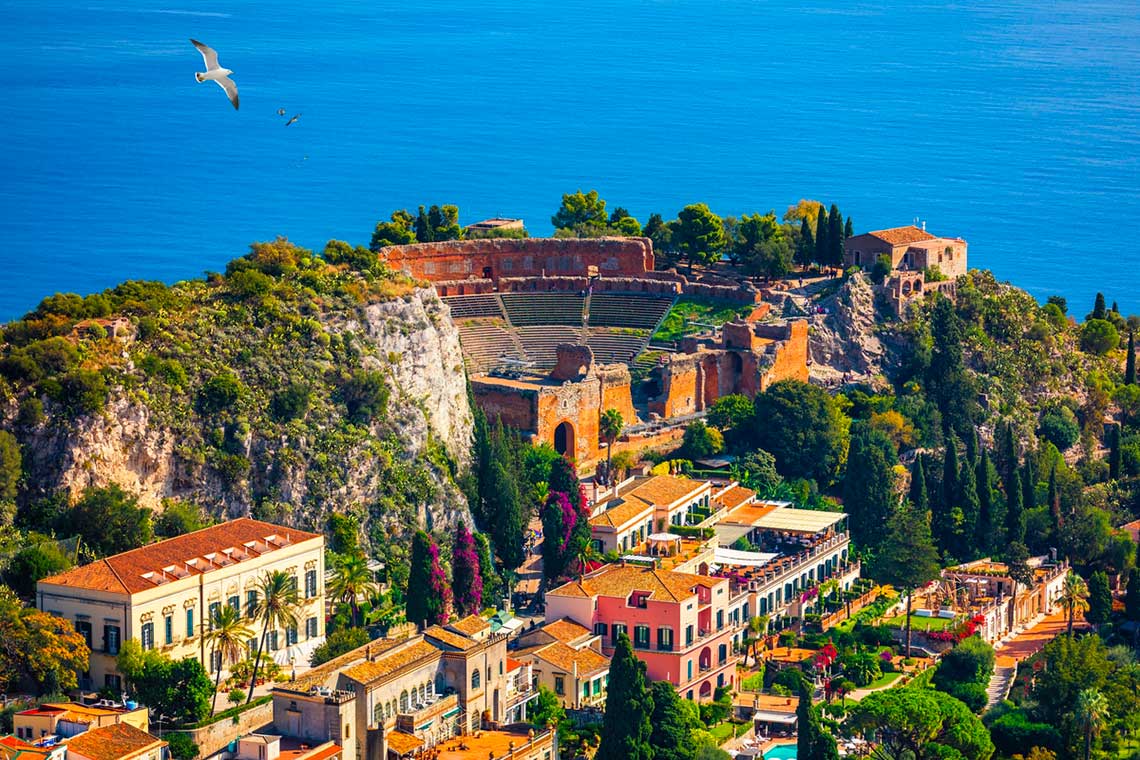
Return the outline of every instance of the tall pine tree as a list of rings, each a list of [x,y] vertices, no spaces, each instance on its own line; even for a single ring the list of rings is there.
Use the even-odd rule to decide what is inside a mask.
[[[1136,368],[1134,338],[1134,331],[1130,330],[1127,350],[1124,382],[1128,385],[1136,385]]]
[[[450,599],[450,589],[439,560],[439,548],[426,532],[419,530],[413,536],[406,601],[406,619],[420,627],[445,622],[447,618]]]
[[[838,748],[835,740],[822,726],[818,710],[813,704],[810,691],[805,684],[800,690],[797,708],[797,758],[808,760],[838,760]]]
[[[996,520],[992,478],[994,473],[987,451],[983,448],[979,457],[975,473],[978,502],[978,515],[975,527],[975,539],[976,547],[983,553],[987,554],[996,547],[995,532],[997,525]]]
[[[1119,424],[1113,424],[1109,429],[1107,437],[1109,445],[1109,455],[1108,459],[1109,469],[1109,477],[1114,480],[1120,477],[1122,461],[1121,438],[1121,428]]]
[[[961,512],[955,514],[956,529],[953,553],[960,560],[973,559],[977,554],[977,548],[975,544],[976,527],[979,519],[980,507],[975,467],[966,461],[960,465],[957,494],[957,507]]]
[[[953,516],[959,505],[958,485],[959,477],[959,468],[957,452],[957,441],[952,431],[947,431],[945,438],[945,451],[943,459],[942,494],[937,509],[933,510],[932,519],[932,530],[936,543],[945,554],[953,554],[955,521]]]
[[[652,728],[650,739],[654,760],[691,760],[696,754],[696,747],[693,736],[690,716],[685,710],[674,686],[669,681],[657,681],[652,683],[651,692],[653,707],[651,722]]]
[[[646,665],[634,654],[629,637],[623,633],[619,636],[611,661],[608,691],[599,747],[594,760],[653,760],[654,755],[650,740],[652,733],[651,716],[655,708],[646,683]]]
[[[1023,506],[1023,491],[1021,481],[1015,468],[1013,480],[1006,488],[1005,539],[1007,544],[1018,542],[1024,543],[1026,527]]]
[[[1022,501],[1022,508],[1027,511],[1036,508],[1037,504],[1036,487],[1037,489],[1037,477],[1032,460],[1031,456],[1027,455],[1021,471]]]
[[[1047,497],[1047,505],[1049,509],[1053,524],[1053,540],[1060,543],[1061,533],[1064,522],[1061,511],[1060,498],[1056,475],[1057,467],[1055,463],[1051,470],[1048,482]]]
[[[976,403],[972,382],[965,369],[962,346],[964,331],[961,320],[950,300],[936,293],[931,314],[931,327],[932,345],[929,365],[926,371],[926,382],[929,397],[934,401],[942,415],[943,423],[963,437],[970,433]]]
[[[1095,297],[1093,310],[1089,316],[1093,319],[1098,319],[1103,320],[1106,316],[1106,310],[1105,299],[1103,293],[1098,292]]]
[[[856,425],[851,437],[847,466],[843,480],[843,498],[853,539],[860,547],[876,548],[882,539],[882,528],[893,511],[898,499],[894,490],[895,478],[893,468],[898,456],[893,443],[880,431],[871,428],[866,424],[861,422]]]
[[[907,610],[905,644],[906,657],[910,655],[912,591],[939,577],[940,571],[938,552],[934,545],[927,516],[919,513],[910,504],[905,504],[892,516],[885,539],[872,567],[872,576],[881,583],[887,583],[907,593]]]
[[[844,238],[846,239],[854,236],[854,231],[852,218],[848,215],[845,222],[844,233]]]
[[[492,491],[496,494],[494,521],[491,526],[494,545],[502,567],[511,573],[525,561],[524,538],[526,523],[525,512],[516,480],[508,472],[502,462],[495,461],[492,467],[490,483]]]

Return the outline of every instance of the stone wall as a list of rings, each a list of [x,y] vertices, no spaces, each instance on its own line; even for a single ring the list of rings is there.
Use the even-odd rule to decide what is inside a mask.
[[[229,718],[216,721],[202,728],[184,731],[199,748],[199,757],[208,757],[224,748],[232,741],[243,735],[268,727],[273,723],[273,702],[269,701],[241,713],[236,720]]]
[[[653,270],[654,256],[649,238],[626,238],[608,237],[591,239],[532,238],[524,239],[478,239],[386,247],[379,254],[391,267],[408,271],[412,276],[429,281],[454,281],[472,278],[495,280],[510,277],[585,276],[589,267],[596,267],[601,277],[634,276]]]

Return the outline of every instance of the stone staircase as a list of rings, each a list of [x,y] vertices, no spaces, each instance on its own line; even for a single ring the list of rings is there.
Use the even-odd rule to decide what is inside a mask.
[[[987,689],[988,700],[985,709],[990,709],[1005,699],[1008,695],[1017,670],[1016,664],[1011,666],[996,666]]]

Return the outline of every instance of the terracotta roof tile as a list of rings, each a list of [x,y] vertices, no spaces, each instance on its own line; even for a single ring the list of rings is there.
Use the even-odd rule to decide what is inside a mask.
[[[727,509],[731,510],[753,500],[756,496],[756,492],[750,489],[737,485],[729,489],[717,496],[717,501],[724,505]]]
[[[224,550],[235,549],[234,555],[248,554],[253,557],[275,550],[281,546],[265,542],[271,535],[288,545],[315,538],[320,538],[320,534],[305,532],[247,518],[239,518],[120,554],[43,579],[41,583],[127,594],[135,593],[162,585],[142,576],[147,573],[155,573],[157,578],[176,579],[172,575],[164,573],[164,568],[175,566],[175,572],[190,575],[205,573],[220,567],[207,561],[205,555],[216,554],[215,560],[234,563],[225,559]],[[254,543],[257,548],[250,549],[244,545]],[[195,565],[187,565],[189,560],[197,560]]]
[[[903,245],[921,241],[934,239],[936,237],[913,225],[887,229],[883,230],[873,231],[867,234],[871,235],[892,245]]]
[[[593,634],[589,629],[568,618],[562,618],[555,621],[541,625],[542,630],[559,641],[566,643],[570,643],[585,636],[589,636]]]
[[[548,594],[558,596],[572,596],[585,597],[604,596],[618,598],[625,598],[635,591],[650,592],[650,598],[656,601],[682,601],[695,595],[694,586],[727,582],[722,579],[709,579],[703,576],[656,569],[637,565],[609,565],[595,573],[552,590]]]
[[[413,662],[439,656],[441,650],[426,641],[420,640],[406,646],[398,648],[391,652],[371,661],[365,661],[343,670],[345,676],[362,683],[370,683],[383,679],[407,665]]]
[[[561,642],[555,642],[540,649],[531,656],[542,660],[565,672],[572,673],[576,662],[578,669],[578,674],[582,676],[590,675],[602,670],[609,670],[611,660],[589,648],[575,649]]]
[[[69,757],[74,752],[92,760],[123,760],[149,749],[165,746],[167,743],[131,725],[124,723],[120,723],[85,731],[68,740],[67,744]]]
[[[389,749],[400,755],[408,754],[423,746],[424,742],[415,736],[401,731],[394,731],[386,736]]]
[[[428,628],[424,631],[424,636],[437,641],[461,651],[465,651],[478,645],[480,642],[468,637],[448,630],[440,626],[436,625]]]
[[[639,498],[629,500],[619,499],[617,505],[590,519],[590,526],[603,526],[615,528],[619,528],[634,520],[639,518],[643,519],[652,515],[653,505]]]
[[[707,481],[698,481],[667,475],[657,475],[638,485],[626,493],[626,498],[633,497],[654,505],[666,505],[671,504],[708,486]]]
[[[473,636],[490,628],[490,624],[480,616],[476,615],[470,615],[448,625],[448,627],[467,636]]]

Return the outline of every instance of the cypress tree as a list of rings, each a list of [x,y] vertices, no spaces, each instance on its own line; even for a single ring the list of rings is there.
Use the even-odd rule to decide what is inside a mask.
[[[849,215],[845,220],[844,235],[844,239],[849,238],[854,236],[852,219]]]
[[[1125,599],[1125,615],[1127,619],[1134,621],[1140,621],[1140,568],[1133,568],[1130,572],[1127,584],[1127,593]]]
[[[962,463],[959,472],[957,500],[957,505],[961,511],[961,518],[955,537],[955,556],[962,560],[971,559],[977,555],[976,551],[979,547],[974,544],[980,513],[980,505],[978,495],[978,488],[975,468],[967,461]]]
[[[972,426],[976,403],[972,382],[965,369],[962,345],[964,334],[963,323],[948,298],[936,294],[931,312],[931,329],[932,343],[929,365],[925,373],[927,395],[938,407],[945,426],[964,436]]]
[[[492,525],[492,538],[501,564],[507,571],[513,571],[523,563],[525,556],[523,542],[526,523],[516,481],[510,475],[501,462],[495,462],[492,467],[491,485],[493,490],[497,495],[497,507],[495,511],[495,519]]]
[[[815,245],[815,260],[822,265],[829,265],[828,257],[830,248],[828,240],[828,234],[827,213],[821,204],[816,224]]]
[[[971,426],[964,437],[966,459],[965,462],[975,467],[978,457],[979,444],[976,429]]]
[[[1114,300],[1111,307],[1111,311],[1114,313],[1119,314],[1119,310],[1117,302]]]
[[[808,760],[838,760],[838,751],[835,739],[823,729],[818,711],[812,701],[810,692],[805,684],[800,690],[797,708],[797,758]]]
[[[815,258],[815,237],[807,217],[806,216],[801,219],[800,237],[799,244],[797,248],[796,257],[798,263],[806,267]]]
[[[871,576],[881,583],[887,583],[907,593],[905,648],[906,657],[910,655],[912,591],[939,577],[940,571],[939,557],[932,538],[929,524],[924,515],[918,514],[910,504],[903,504],[889,522],[881,550],[875,558],[872,568]]]
[[[1033,509],[1037,506],[1036,495],[1037,478],[1031,457],[1027,455],[1021,472],[1022,498],[1022,506],[1024,510],[1029,510]]]
[[[1134,331],[1130,330],[1127,351],[1124,383],[1128,385],[1136,385],[1136,368],[1134,338]]]
[[[977,520],[975,526],[975,546],[986,555],[995,544],[994,537],[995,521],[992,484],[991,483],[992,467],[986,450],[983,448],[976,466],[975,478],[978,506]]]
[[[438,547],[426,532],[419,530],[414,534],[409,569],[408,588],[411,592],[406,594],[406,619],[418,626],[430,625],[439,622],[446,614],[448,603],[447,593],[448,589],[439,560]]]
[[[916,457],[914,465],[912,469],[912,474],[909,497],[912,504],[917,512],[923,515],[931,508],[927,491],[924,470],[923,457],[921,454]]]
[[[1093,573],[1089,580],[1088,585],[1089,596],[1088,601],[1089,608],[1086,614],[1086,620],[1098,626],[1108,622],[1111,618],[1112,608],[1112,596],[1107,574],[1103,571],[1098,571]]]
[[[1023,494],[1020,480],[1015,469],[1013,479],[1006,492],[1006,503],[1005,526],[1007,544],[1015,542],[1024,543],[1026,530],[1023,503]]]
[[[864,423],[859,423],[851,436],[847,467],[843,479],[843,492],[844,506],[849,515],[848,521],[853,539],[862,547],[876,547],[882,539],[882,526],[886,523],[897,503],[893,467],[897,460],[897,452],[892,442],[880,431],[874,430]]]
[[[651,743],[654,760],[689,760],[694,757],[697,751],[693,737],[689,716],[684,709],[674,686],[667,681],[654,681],[651,686],[650,691],[653,702]]]
[[[1056,476],[1056,465],[1054,465],[1050,472],[1048,483],[1047,502],[1053,522],[1054,534],[1054,540],[1060,539],[1060,531],[1063,525],[1063,521],[1061,513],[1060,500]]]
[[[564,455],[552,462],[551,471],[548,481],[548,491],[553,492],[560,492],[566,494],[576,513],[582,507],[582,497],[581,486],[574,463],[568,456]]]
[[[1108,436],[1110,449],[1108,459],[1109,469],[1109,477],[1114,480],[1120,478],[1122,460],[1121,443],[1121,429],[1119,424],[1114,424],[1110,427]]]
[[[1103,293],[1098,292],[1095,297],[1093,310],[1090,317],[1094,319],[1104,319],[1106,315],[1105,299]]]
[[[828,242],[830,263],[834,266],[842,266],[844,262],[843,218],[838,209],[837,205],[833,203],[830,208],[828,220]]]
[[[618,639],[611,662],[609,683],[600,744],[594,760],[653,760],[653,750],[649,740],[652,734],[651,716],[655,708],[645,680],[646,664],[635,656],[628,636],[622,632]]]
[[[936,542],[943,551],[949,553],[953,540],[953,525],[952,514],[958,503],[958,492],[959,470],[956,437],[948,430],[945,436],[945,452],[943,462],[943,476],[942,480],[943,494],[940,507],[932,517],[932,532]]]

